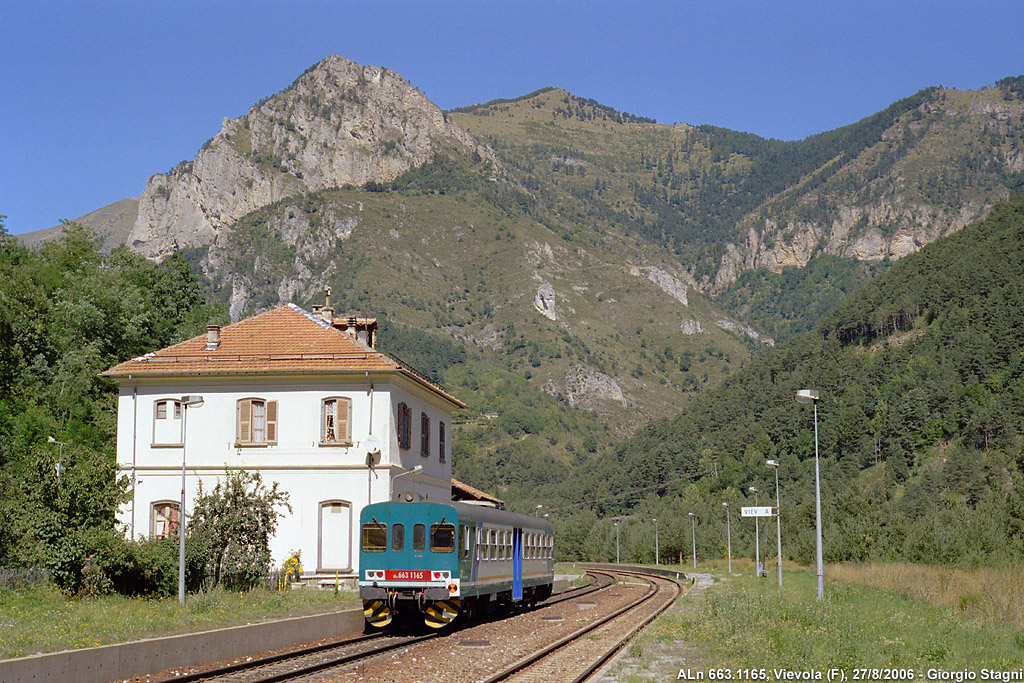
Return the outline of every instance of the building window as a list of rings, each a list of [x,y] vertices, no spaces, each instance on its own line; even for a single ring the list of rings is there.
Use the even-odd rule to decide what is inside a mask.
[[[399,403],[397,407],[397,422],[398,442],[399,448],[407,450],[411,448],[411,411],[406,403]]]
[[[154,404],[153,445],[158,446],[180,446],[182,439],[182,406],[180,400],[170,399],[158,399]]]
[[[179,503],[168,501],[157,501],[152,504],[151,525],[151,538],[158,539],[177,536],[179,525]]]
[[[338,397],[322,399],[321,416],[321,444],[332,444],[351,445],[351,417],[352,403],[351,399]]]
[[[446,462],[446,426],[443,421],[439,423],[439,460],[442,464]]]
[[[241,445],[271,445],[277,443],[278,433],[278,402],[254,398],[238,400],[237,421],[237,443]]]
[[[429,457],[430,453],[430,420],[426,413],[421,413],[421,456],[425,457]]]

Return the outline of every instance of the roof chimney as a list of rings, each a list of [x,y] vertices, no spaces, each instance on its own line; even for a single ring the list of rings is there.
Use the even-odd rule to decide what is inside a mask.
[[[344,332],[371,348],[375,348],[376,338],[376,333],[378,326],[376,318],[366,318],[351,316],[346,318],[337,318],[333,320],[333,326],[338,329]]]
[[[331,288],[329,285],[325,287],[325,304],[319,311],[324,320],[333,324],[334,310],[331,306]]]
[[[220,325],[207,325],[207,337],[206,350],[214,350],[218,348],[220,344]]]

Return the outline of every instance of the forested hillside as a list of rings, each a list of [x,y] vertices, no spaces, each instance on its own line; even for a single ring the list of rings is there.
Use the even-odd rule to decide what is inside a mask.
[[[793,400],[797,389],[818,389],[825,552],[826,561],[882,559],[953,563],[1012,563],[1024,556],[1024,257],[1024,197],[997,206],[989,218],[906,258],[842,302],[811,331],[767,351],[674,419],[653,423],[594,468],[578,472],[571,483],[553,482],[543,497],[554,501],[570,549],[585,555],[607,543],[609,526],[588,534],[582,521],[615,514],[637,515],[624,529],[634,548],[649,548],[652,516],[662,519],[662,548],[685,550],[686,510],[698,513],[698,552],[721,554],[725,536],[724,502],[753,504],[747,486],[760,487],[762,504],[774,499],[774,482],[764,460],[780,460],[785,555],[806,562],[812,561],[814,544],[814,446],[812,409]],[[744,543],[752,541],[746,519],[732,527]]]
[[[47,567],[60,585],[73,588],[81,584],[83,560],[114,534],[114,514],[126,491],[126,479],[117,477],[115,453],[117,387],[97,374],[126,358],[169,345],[200,333],[208,322],[226,321],[226,312],[206,303],[198,281],[183,258],[174,257],[158,265],[123,249],[104,257],[99,240],[76,224],[65,224],[62,238],[30,251],[7,234],[0,218],[0,480],[4,485],[0,503],[0,567]]]

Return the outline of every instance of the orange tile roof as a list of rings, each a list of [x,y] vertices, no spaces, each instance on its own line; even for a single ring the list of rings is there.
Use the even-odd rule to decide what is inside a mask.
[[[271,373],[312,373],[338,371],[390,371],[406,375],[460,407],[465,405],[441,388],[404,364],[366,345],[317,316],[293,304],[287,304],[220,329],[220,342],[216,349],[207,349],[207,335],[201,335],[175,345],[121,363],[100,374],[107,377],[215,374]]]

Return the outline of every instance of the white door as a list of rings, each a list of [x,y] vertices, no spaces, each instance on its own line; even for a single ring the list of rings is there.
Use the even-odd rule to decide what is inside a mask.
[[[351,568],[351,504],[346,501],[334,500],[320,503],[319,538],[319,570],[347,570]]]

